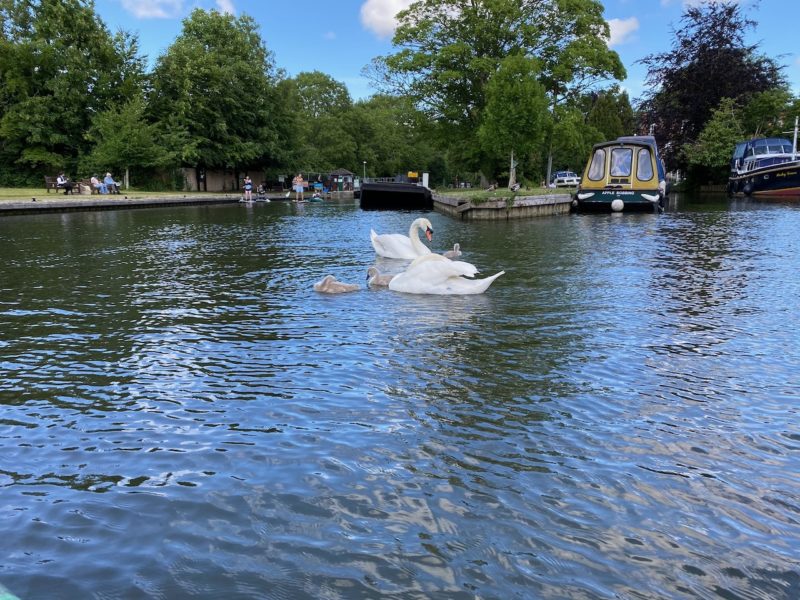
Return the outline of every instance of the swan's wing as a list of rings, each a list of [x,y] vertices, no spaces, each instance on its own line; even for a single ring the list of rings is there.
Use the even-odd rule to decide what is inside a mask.
[[[313,285],[315,291],[323,292],[327,290],[330,286],[331,282],[335,281],[334,276],[330,275],[326,275],[323,279]]]
[[[441,289],[438,293],[442,294],[465,295],[479,294],[485,292],[496,279],[506,272],[502,271],[491,276],[481,279],[450,278]]]
[[[454,261],[438,254],[429,254],[414,259],[408,269],[427,263],[439,264],[443,272],[450,273],[450,276],[459,276],[474,277],[479,271],[473,264],[462,261]]]
[[[449,279],[461,277],[461,269],[451,261],[438,255],[427,255],[424,260],[415,260],[407,270],[393,278],[389,283],[389,288],[393,290],[419,294],[435,294],[437,289],[445,284]],[[427,258],[430,256],[439,256],[439,258]]]
[[[410,239],[406,236],[402,234],[383,234],[379,235],[375,234],[371,239],[373,247],[378,255],[388,258],[406,259],[410,260],[416,257],[417,253],[414,250]]]
[[[432,274],[437,263],[430,264],[410,273],[407,271],[395,277],[389,284],[389,290],[413,294],[444,295],[471,295],[483,293],[499,277],[504,274],[504,271],[483,279],[468,279],[458,276],[435,279]],[[420,276],[423,272],[431,277]]]

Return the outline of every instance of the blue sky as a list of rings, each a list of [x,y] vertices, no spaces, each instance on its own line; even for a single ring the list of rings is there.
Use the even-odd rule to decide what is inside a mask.
[[[138,34],[142,50],[153,62],[181,32],[181,20],[195,8],[214,9],[238,15],[248,14],[260,24],[262,39],[275,56],[276,64],[291,76],[303,71],[320,70],[346,85],[354,99],[365,98],[375,92],[362,75],[362,69],[374,57],[392,52],[391,38],[394,14],[409,4],[409,0],[236,0],[95,0],[96,11],[111,30],[124,29]],[[604,14],[612,29],[610,44],[619,54],[628,72],[628,77],[622,84],[633,100],[641,95],[647,71],[635,62],[648,54],[667,51],[672,47],[672,30],[677,27],[685,4],[697,0],[603,0]],[[749,42],[760,42],[761,51],[786,66],[785,73],[796,96],[800,94],[800,45],[797,41],[797,25],[800,21],[800,0],[718,0],[741,2],[747,15],[759,23],[750,35]]]

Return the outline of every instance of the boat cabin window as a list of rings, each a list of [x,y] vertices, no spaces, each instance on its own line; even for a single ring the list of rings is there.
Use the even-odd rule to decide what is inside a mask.
[[[588,170],[588,178],[593,181],[598,181],[604,179],[605,169],[605,159],[606,157],[604,149],[597,149],[594,154]]]
[[[633,151],[631,148],[614,148],[611,153],[611,170],[610,175],[613,177],[626,177],[631,176]]]
[[[649,149],[643,148],[637,152],[637,168],[636,177],[641,181],[650,181],[653,177],[652,161]]]

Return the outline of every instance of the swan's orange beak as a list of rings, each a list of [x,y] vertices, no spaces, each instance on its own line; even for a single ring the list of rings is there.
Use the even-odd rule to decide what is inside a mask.
[[[431,241],[432,239],[433,232],[431,228],[427,227],[429,228],[426,228],[425,234],[428,241]]]

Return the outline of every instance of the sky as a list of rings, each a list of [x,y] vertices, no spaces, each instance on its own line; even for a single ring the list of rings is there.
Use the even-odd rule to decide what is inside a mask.
[[[395,14],[410,4],[409,0],[95,0],[96,11],[112,32],[122,29],[138,35],[142,52],[153,64],[181,32],[182,21],[194,8],[213,9],[239,16],[247,13],[259,24],[261,36],[267,48],[273,53],[276,65],[291,77],[305,71],[320,71],[345,84],[354,100],[367,98],[375,92],[361,71],[375,57],[396,52],[391,43]],[[627,79],[620,83],[634,102],[644,91],[646,69],[636,62],[650,54],[670,51],[674,37],[673,31],[680,28],[680,17],[686,5],[699,0],[602,0],[604,15],[611,28],[610,47],[618,53],[627,71]],[[797,25],[800,21],[800,0],[716,0],[740,2],[747,16],[757,22],[756,28],[748,33],[748,43],[759,43],[760,51],[785,66],[784,72],[795,95],[800,95],[800,44],[797,40]]]

